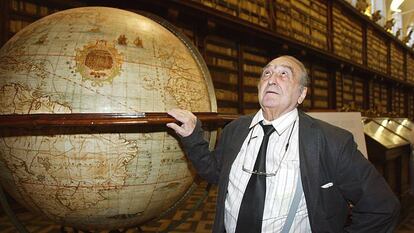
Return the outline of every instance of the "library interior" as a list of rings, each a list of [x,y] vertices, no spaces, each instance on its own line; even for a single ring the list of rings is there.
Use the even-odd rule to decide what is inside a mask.
[[[117,232],[139,233],[172,232],[213,232],[220,189],[197,174],[196,169],[188,159],[181,137],[165,125],[176,121],[168,111],[178,108],[190,111],[203,123],[204,137],[212,151],[219,142],[224,128],[241,116],[261,114],[260,86],[266,65],[277,57],[288,55],[302,62],[308,75],[306,98],[297,107],[299,111],[351,132],[358,149],[384,180],[401,205],[398,221],[393,232],[402,233],[414,232],[414,34],[414,0],[79,0],[0,0],[0,233]],[[347,224],[352,225],[356,202],[349,201]]]

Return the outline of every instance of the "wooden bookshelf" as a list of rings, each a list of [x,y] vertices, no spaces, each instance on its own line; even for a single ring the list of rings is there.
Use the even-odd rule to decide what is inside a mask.
[[[86,6],[88,4],[72,0],[74,1],[67,1],[63,2],[46,0],[42,1],[30,0],[1,0],[0,6],[3,12],[0,16],[1,22],[3,28],[1,32],[2,38],[2,45],[15,34],[22,29],[31,23],[43,17],[51,14],[63,9],[74,7]]]
[[[386,86],[382,86],[381,91],[381,108],[383,111],[383,113],[388,113],[389,109],[390,109],[389,106],[389,102],[388,104],[389,99],[389,95],[390,95],[387,87]]]
[[[253,113],[259,110],[260,106],[258,102],[258,96],[257,85],[260,79],[262,72],[263,67],[269,62],[269,59],[266,50],[253,47],[249,46],[242,46],[242,67],[243,93],[242,91],[243,99],[243,113],[246,114]]]
[[[365,100],[363,91],[365,87],[364,80],[356,76],[350,74],[342,73],[337,71],[335,75],[336,77],[336,106],[338,109],[344,107],[350,107],[353,109],[364,109],[365,102],[369,100]]]
[[[406,115],[405,100],[405,93],[404,91],[397,87],[393,87],[391,93],[392,91],[392,112],[396,113],[400,116],[404,116]]]
[[[404,53],[401,47],[399,46],[395,43],[391,43],[390,50],[390,54],[391,60],[390,64],[391,64],[390,68],[391,76],[397,79],[404,80]]]
[[[216,36],[207,36],[205,44],[205,60],[211,73],[213,84],[215,88],[215,92],[218,105],[218,112],[223,113],[239,113],[239,96],[238,92],[239,86],[238,74],[239,70],[239,57],[238,44],[232,41]]]
[[[384,114],[402,106],[403,99],[407,105],[404,110],[406,116],[413,115],[410,105],[414,91],[414,51],[359,12],[343,0],[276,0],[272,1],[260,0],[140,0],[140,4],[127,0],[121,2],[92,0],[68,0],[64,1],[50,0],[0,0],[1,11],[0,20],[1,39],[3,43],[29,23],[58,10],[79,6],[104,6],[122,8],[137,12],[144,11],[160,16],[175,25],[192,40],[203,55],[209,68],[217,96],[219,113],[250,113],[258,108],[255,81],[259,74],[258,70],[269,60],[280,54],[294,55],[306,64],[310,77],[310,86],[307,97],[303,104],[304,109],[320,108],[327,109],[341,108],[352,103],[359,108],[381,109]],[[394,94],[391,88],[397,86],[406,94]],[[395,103],[394,98],[400,99]]]
[[[276,31],[277,33],[288,37],[319,49],[328,50],[328,40],[327,36],[328,32],[327,21],[328,23],[327,16],[328,13],[327,8],[327,2],[323,0],[276,0],[274,4],[276,15],[275,19]]]
[[[266,8],[266,0],[246,0],[242,1],[238,0],[238,17],[242,19],[255,24],[263,27],[267,27],[269,26],[268,19],[268,12]]]
[[[375,80],[370,83],[369,91],[370,109],[376,110],[378,112],[383,114],[387,114],[392,109],[388,109],[388,88],[387,84],[384,83],[378,80]]]
[[[311,73],[313,86],[312,87],[313,93],[312,100],[313,104],[312,105],[313,108],[322,109],[328,109],[329,107],[329,75],[327,70],[325,67],[317,65],[313,65]]]
[[[408,114],[407,112],[407,117],[411,119],[414,119],[414,93],[412,92],[408,92],[407,104],[407,108]]]
[[[354,96],[353,79],[351,75],[344,74],[343,77],[343,104],[346,105],[352,105],[354,101]]]
[[[365,103],[363,91],[364,89],[364,83],[363,79],[356,77],[354,77],[354,87],[353,85],[354,91],[354,96],[355,108],[358,109],[364,109],[364,101]]]
[[[266,0],[192,0],[195,2],[203,4],[203,5],[214,9],[223,13],[231,15],[236,17],[247,22],[252,23],[258,26],[263,27],[269,27],[269,20],[268,11],[266,7]]]
[[[372,69],[376,71],[378,71],[382,73],[387,74],[388,54],[388,45],[386,40],[382,37],[381,37],[379,33],[375,31],[371,28],[368,28],[367,33],[367,66]]]
[[[370,89],[371,89],[370,94],[370,108],[375,110],[380,113],[385,114],[389,111],[387,103],[388,103],[388,94],[387,85],[383,83],[378,81],[374,81],[371,86]]]
[[[343,102],[343,85],[344,85],[342,76],[341,72],[337,71],[335,73],[335,85],[336,93],[335,91],[336,108],[339,109],[343,107],[344,107]]]
[[[380,104],[380,87],[378,82],[371,81],[369,85],[369,91],[370,95],[369,96],[369,108],[372,109],[377,109],[377,105],[378,107]]]
[[[1,43],[0,47],[5,44],[10,37],[9,36],[9,11],[10,13],[9,6],[9,2],[7,1],[0,1],[0,43]]]
[[[194,32],[194,28],[189,27],[186,25],[176,25],[176,26],[180,32],[190,39],[191,43],[192,42],[196,47],[198,43],[196,35]]]
[[[406,53],[406,57],[407,69],[406,73],[407,75],[407,82],[412,83],[414,84],[414,55],[411,53]]]
[[[44,4],[41,4],[30,1],[18,0],[7,0],[4,2],[8,2],[9,11],[8,14],[8,19],[6,19],[8,26],[8,37],[12,36],[23,28],[36,20],[55,12],[57,12],[59,9],[48,6]]]
[[[345,11],[342,8],[338,3],[334,3],[332,11],[333,17],[333,52],[337,55],[362,65],[363,61],[363,30],[361,22],[354,18],[349,14]]]

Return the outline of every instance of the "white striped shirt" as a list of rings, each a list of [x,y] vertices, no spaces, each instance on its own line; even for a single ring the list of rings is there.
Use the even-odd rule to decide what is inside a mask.
[[[295,192],[299,166],[299,153],[298,134],[299,122],[297,108],[268,123],[275,127],[276,131],[270,137],[267,150],[266,163],[266,173],[278,173],[274,176],[267,177],[266,182],[266,195],[262,227],[262,233],[271,233],[280,232],[284,225]],[[263,136],[263,130],[258,123],[264,119],[260,109],[251,122],[249,134],[245,140],[233,164],[230,172],[228,190],[225,202],[225,227],[227,233],[234,233],[236,227],[238,214],[245,189],[250,178],[251,174],[242,170],[243,166],[250,171],[252,170],[260,147]],[[290,231],[292,233],[306,233],[311,232],[306,205],[305,198],[303,194]],[[290,133],[292,133],[286,154],[285,149]]]

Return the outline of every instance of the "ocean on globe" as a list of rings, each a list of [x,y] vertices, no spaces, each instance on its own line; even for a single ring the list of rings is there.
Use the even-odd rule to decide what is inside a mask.
[[[37,21],[17,33],[0,49],[0,115],[99,113],[116,113],[131,114],[143,112],[164,112],[173,108],[181,108],[196,112],[216,112],[216,104],[210,76],[199,54],[187,40],[167,24],[133,12],[105,7],[85,7],[58,12]],[[71,226],[81,229],[113,229],[137,225],[156,217],[176,203],[190,187],[195,177],[176,139],[166,132],[94,132],[85,128],[85,132],[65,134],[43,134],[30,135],[30,131],[20,135],[2,136],[0,140],[0,180],[3,186],[16,200],[29,209],[65,226]]]

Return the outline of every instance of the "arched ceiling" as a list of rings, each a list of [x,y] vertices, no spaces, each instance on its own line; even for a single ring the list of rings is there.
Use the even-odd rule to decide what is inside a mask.
[[[414,26],[414,0],[405,0],[401,5],[400,7],[402,16],[403,18],[403,25],[404,31],[406,30],[409,25]]]

